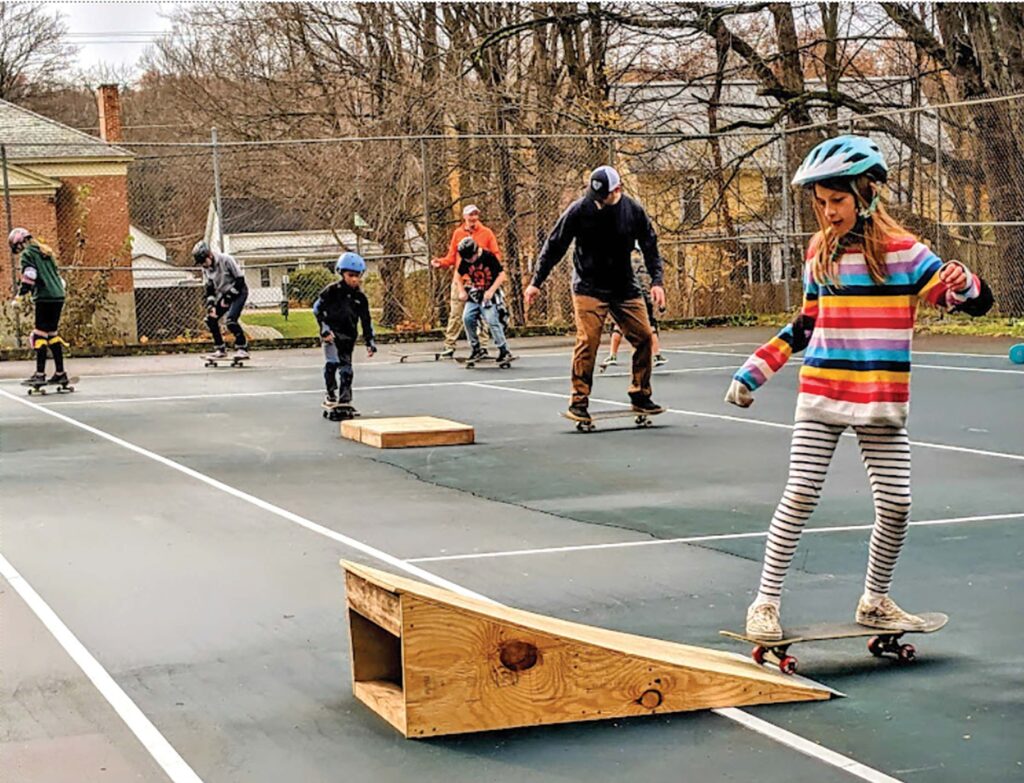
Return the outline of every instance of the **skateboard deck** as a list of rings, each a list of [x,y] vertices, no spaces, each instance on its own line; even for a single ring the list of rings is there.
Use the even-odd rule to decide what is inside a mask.
[[[441,351],[425,351],[421,352],[412,352],[399,355],[398,363],[407,363],[437,361],[445,361],[454,357],[442,357]]]
[[[250,361],[250,358],[244,358],[231,356],[217,357],[210,355],[203,355],[204,362],[204,366],[209,367],[218,367],[221,363],[226,364],[232,367],[242,367],[244,363]]]
[[[591,432],[597,429],[595,422],[613,419],[632,417],[636,426],[640,428],[648,428],[654,426],[651,417],[661,414],[651,413],[642,413],[628,409],[609,411],[600,411],[591,413],[589,422],[577,420],[563,411],[559,415],[571,421],[575,422],[577,431],[584,432]]]
[[[768,661],[775,663],[784,674],[792,674],[796,672],[798,664],[797,658],[788,654],[788,647],[798,643],[865,637],[870,637],[867,644],[868,651],[877,658],[887,654],[894,655],[900,662],[908,663],[916,659],[915,646],[899,641],[904,634],[917,633],[933,633],[944,627],[950,618],[945,613],[921,613],[920,617],[925,620],[925,625],[917,628],[893,629],[872,628],[854,623],[822,623],[784,629],[784,639],[769,641],[752,637],[744,633],[721,629],[721,635],[734,640],[748,642],[756,645],[750,655],[758,665]]]
[[[340,421],[352,419],[360,415],[351,404],[345,403],[333,403],[323,402],[321,406],[323,410],[323,418],[333,421]]]
[[[26,380],[21,381],[21,385],[28,387],[28,393],[30,396],[35,395],[43,395],[47,394],[47,387],[55,385],[57,394],[72,393],[75,391],[75,385],[79,382],[80,378],[76,376],[68,377],[66,383],[52,384],[47,382],[39,383],[33,382]]]
[[[501,369],[509,369],[512,362],[516,361],[519,357],[515,356],[508,357],[500,362],[497,361],[497,356],[488,356],[475,360],[471,360],[467,357],[455,357],[455,361],[465,365],[466,369],[473,369],[477,364],[490,363],[496,363]]]

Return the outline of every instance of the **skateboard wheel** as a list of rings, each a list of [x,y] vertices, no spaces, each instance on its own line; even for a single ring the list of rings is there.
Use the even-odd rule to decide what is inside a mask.
[[[791,675],[795,673],[797,669],[798,662],[795,657],[786,655],[779,661],[779,668],[782,673],[786,675]]]
[[[884,650],[884,646],[879,636],[873,636],[868,640],[867,647],[868,651],[875,657],[882,657]]]
[[[1018,344],[1011,347],[1009,353],[1009,357],[1012,362],[1016,364],[1024,364],[1024,343]]]
[[[900,661],[903,662],[908,663],[916,659],[916,650],[914,646],[910,644],[902,644],[898,650],[898,656]]]
[[[757,664],[762,665],[764,662],[766,649],[761,646],[757,646],[752,650],[751,655],[752,658]]]

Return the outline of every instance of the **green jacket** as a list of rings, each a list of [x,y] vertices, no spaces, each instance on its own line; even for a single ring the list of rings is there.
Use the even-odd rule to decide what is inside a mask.
[[[35,243],[30,243],[21,252],[20,256],[22,289],[29,288],[32,292],[35,301],[63,301],[65,297],[65,289],[53,257],[47,254]]]

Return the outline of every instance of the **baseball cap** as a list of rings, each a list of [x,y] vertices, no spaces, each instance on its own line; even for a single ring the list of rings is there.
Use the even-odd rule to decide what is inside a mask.
[[[598,200],[607,197],[615,188],[620,186],[621,180],[617,171],[612,166],[604,165],[597,168],[591,172],[587,193],[587,197],[593,200]]]
[[[467,216],[473,213],[479,213],[480,209],[474,204],[470,204],[463,208],[462,213],[463,217]]]

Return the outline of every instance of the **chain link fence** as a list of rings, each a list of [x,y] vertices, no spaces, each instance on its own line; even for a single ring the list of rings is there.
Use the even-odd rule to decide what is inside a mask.
[[[250,292],[243,323],[253,339],[310,338],[317,333],[310,306],[320,288],[332,279],[333,261],[346,249],[361,253],[370,265],[364,286],[381,333],[422,333],[443,327],[448,311],[450,271],[433,267],[431,260],[445,254],[464,205],[475,204],[497,237],[508,273],[507,293],[513,326],[564,329],[572,325],[571,257],[567,257],[547,281],[542,297],[527,314],[521,302],[544,240],[562,210],[583,191],[589,170],[608,162],[620,169],[626,191],[645,206],[655,225],[664,262],[668,320],[718,318],[780,312],[799,304],[802,250],[816,227],[805,196],[787,185],[808,148],[831,132],[866,132],[882,144],[891,167],[888,200],[893,212],[946,258],[961,259],[991,282],[1001,314],[1020,317],[1024,312],[1024,98],[1014,97],[843,118],[808,128],[709,135],[678,134],[384,137],[248,143],[131,143],[122,192],[99,199],[79,185],[70,194],[57,182],[55,220],[35,224],[25,197],[5,179],[4,195],[15,225],[23,223],[56,247],[68,287],[68,312],[62,327],[76,345],[205,342],[202,285],[189,253],[200,237],[240,261]],[[130,230],[117,244],[87,236],[84,210],[126,209]],[[28,329],[7,311],[3,315],[3,343],[13,345]],[[33,164],[23,162],[6,148],[23,180]]]

